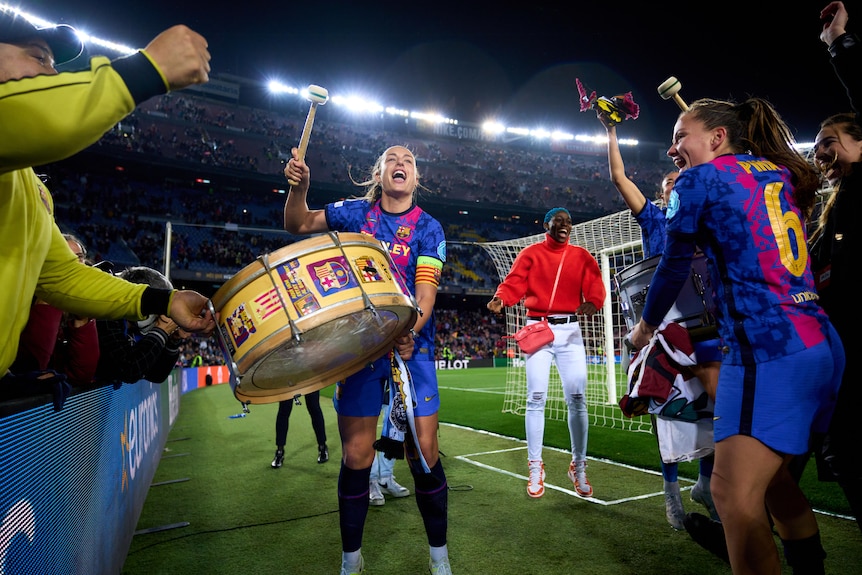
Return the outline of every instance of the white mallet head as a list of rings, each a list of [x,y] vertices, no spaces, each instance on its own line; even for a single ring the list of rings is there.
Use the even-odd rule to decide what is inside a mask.
[[[688,106],[679,94],[682,85],[676,77],[671,76],[659,85],[657,90],[662,99],[667,100],[673,98],[682,111],[688,111],[689,107]]]
[[[307,89],[307,93],[306,98],[313,103],[322,105],[325,104],[328,99],[328,92],[325,88],[315,85],[310,85]]]
[[[298,159],[304,160],[310,136],[312,130],[317,106],[325,104],[328,99],[328,92],[325,88],[315,85],[309,85],[306,91],[306,97],[311,103],[298,146]],[[293,186],[298,185],[298,182],[288,178],[289,185]]]

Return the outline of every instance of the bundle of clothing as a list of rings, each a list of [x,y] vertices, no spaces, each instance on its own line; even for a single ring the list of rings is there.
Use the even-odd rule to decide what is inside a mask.
[[[628,393],[618,402],[625,415],[629,417],[648,415],[654,418],[654,430],[657,436],[662,462],[673,463],[702,458],[714,454],[713,423],[713,403],[699,379],[690,370],[696,363],[694,346],[686,328],[674,322],[663,322],[648,344],[634,355],[628,368]]]
[[[713,403],[699,379],[693,374],[691,367],[696,365],[695,349],[686,327],[675,322],[665,321],[659,326],[648,345],[635,353],[628,367],[628,393],[618,402],[623,414],[629,417],[651,414],[691,422],[713,418]]]

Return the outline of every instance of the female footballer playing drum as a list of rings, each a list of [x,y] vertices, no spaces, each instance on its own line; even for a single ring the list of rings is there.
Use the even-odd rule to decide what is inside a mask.
[[[328,204],[322,209],[309,210],[307,199],[310,180],[310,170],[294,149],[284,172],[288,180],[298,184],[291,186],[284,207],[284,228],[292,234],[311,234],[328,231],[360,232],[381,240],[388,248],[404,288],[414,295],[421,312],[411,330],[396,340],[397,351],[406,361],[416,390],[415,427],[419,446],[428,470],[417,459],[407,457],[415,484],[416,501],[423,519],[430,549],[430,573],[437,575],[451,574],[447,551],[448,487],[439,454],[437,441],[439,398],[434,360],[435,326],[433,311],[445,256],[445,239],[441,224],[414,202],[419,179],[415,156],[406,146],[392,146],[383,152],[372,168],[370,178],[358,184],[366,188],[366,196]],[[369,504],[369,480],[384,386],[392,371],[389,353],[371,360],[366,367],[338,383],[334,400],[342,443],[342,464],[338,484],[339,509],[342,544],[342,575],[362,572],[364,562],[361,553],[362,537]]]

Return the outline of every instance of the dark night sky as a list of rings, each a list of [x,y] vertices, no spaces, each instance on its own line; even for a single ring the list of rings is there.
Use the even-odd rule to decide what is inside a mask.
[[[512,125],[593,133],[601,130],[593,112],[580,113],[575,77],[600,95],[611,96],[631,90],[642,111],[639,119],[626,121],[619,134],[652,142],[669,142],[678,107],[659,97],[655,88],[670,75],[679,77],[686,102],[701,97],[743,99],[751,94],[771,100],[801,141],[812,140],[823,117],[848,109],[844,92],[832,73],[825,47],[819,40],[819,13],[828,1],[774,2],[728,0],[723,2],[618,2],[528,1],[509,9],[501,2],[278,2],[243,2],[230,4],[195,0],[135,2],[130,8],[103,1],[46,0],[22,3],[22,8],[48,20],[70,23],[95,36],[141,47],[163,29],[182,22],[206,36],[211,46],[213,74],[229,73],[261,81],[273,76],[300,88],[314,83],[328,89],[330,96],[356,93],[375,98],[383,104],[412,109],[435,109],[445,115],[476,124],[492,116]]]

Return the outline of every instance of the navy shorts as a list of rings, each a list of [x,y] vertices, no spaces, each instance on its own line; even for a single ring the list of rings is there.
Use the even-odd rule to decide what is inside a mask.
[[[731,365],[723,363],[720,370],[714,416],[714,438],[716,442],[738,434],[754,437],[775,451],[787,454],[801,454],[809,451],[809,436],[811,432],[825,432],[833,412],[845,364],[843,347],[834,329],[830,325],[830,337],[817,345],[794,354],[754,365]]]
[[[337,383],[333,403],[336,411],[339,415],[357,417],[379,416],[384,400],[383,396],[385,384],[391,374],[391,364],[388,356],[384,356],[357,373]],[[428,354],[414,354],[410,361],[405,362],[412,378],[416,395],[414,399],[414,415],[418,417],[433,415],[439,411],[440,401],[436,373],[436,361]]]

